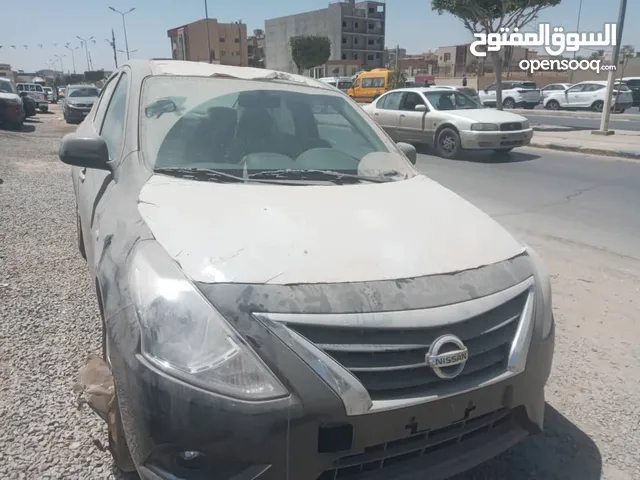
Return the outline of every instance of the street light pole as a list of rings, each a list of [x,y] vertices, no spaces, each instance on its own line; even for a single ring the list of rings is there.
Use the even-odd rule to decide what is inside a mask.
[[[126,28],[125,15],[129,14],[135,10],[135,7],[132,8],[125,12],[122,12],[118,10],[111,6],[109,6],[109,9],[121,15],[122,19],[123,28],[125,41],[125,48],[128,61],[130,58],[130,53],[128,45],[128,41]]]
[[[113,28],[112,29],[112,36],[111,40],[107,39],[105,39],[110,45],[113,51],[115,67],[116,69],[118,68],[117,51],[116,47],[115,36]]]
[[[64,75],[64,71],[62,58],[64,58],[64,55],[54,55],[55,58],[60,61],[61,71],[62,75]]]
[[[579,33],[580,24],[581,12],[583,0],[580,0],[579,5],[577,20],[576,33]],[[574,70],[570,70],[569,77],[569,83],[573,83],[574,74]],[[573,59],[575,59],[578,51],[574,51],[573,54]]]
[[[208,63],[211,63],[212,59],[211,43],[210,38],[209,22],[208,9],[208,4],[207,0],[204,0],[205,13],[206,29],[207,38],[208,50]]]
[[[71,53],[72,59],[73,73],[76,74],[76,68],[75,63],[74,50],[78,48],[79,47],[73,48],[68,45],[65,45],[65,49],[66,47]]]
[[[88,42],[94,39],[94,37],[91,37],[87,39],[84,39],[78,36],[76,37],[84,43],[85,52],[87,65],[87,71],[91,71],[90,59],[89,55],[88,46]]]
[[[615,79],[615,70],[613,69],[608,71],[608,78],[601,121],[600,129],[592,131],[593,134],[606,135],[612,135],[616,132],[608,130],[609,121],[611,112],[613,90]],[[626,9],[627,0],[621,0],[617,25],[617,37],[613,52],[612,65],[617,68],[619,61],[619,57],[622,40],[622,36]]]

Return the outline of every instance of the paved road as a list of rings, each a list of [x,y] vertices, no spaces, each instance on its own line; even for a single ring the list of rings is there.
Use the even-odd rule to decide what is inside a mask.
[[[535,113],[523,113],[533,125],[553,125],[574,127],[580,129],[600,129],[600,119],[585,115],[581,116],[573,112],[569,115],[565,112],[548,112],[544,110],[540,111],[536,110]],[[610,118],[609,128],[612,129],[640,131],[640,113],[636,113],[637,119],[619,119],[617,114],[612,114]]]
[[[640,164],[597,157],[534,149],[515,150],[509,163],[495,163],[486,155],[469,155],[466,160],[450,161],[427,155],[419,155],[417,166],[428,175],[477,205],[541,253],[551,274],[554,292],[554,313],[557,323],[556,352],[552,374],[547,390],[548,407],[545,434],[527,440],[499,459],[457,480],[504,478],[599,480],[635,480],[640,478],[640,416],[637,409],[640,392],[640,325],[636,319],[640,308],[640,200]]]
[[[483,208],[542,254],[552,275],[557,336],[556,357],[547,390],[546,433],[526,440],[506,453],[456,480],[636,480],[640,478],[640,415],[637,407],[640,396],[640,325],[637,320],[640,299],[640,252],[638,224],[640,164],[528,149],[520,149],[508,163],[489,163],[487,155],[471,155],[464,161],[448,161],[421,154],[417,166],[437,180]],[[106,428],[88,408],[77,410],[71,385],[87,353],[100,351],[100,322],[89,276],[75,244],[75,208],[68,168],[57,160],[59,138],[74,127],[66,127],[56,114],[39,115],[20,133],[0,131],[0,386],[0,478],[26,479],[121,479],[112,469],[109,455],[95,446],[106,443]],[[417,237],[415,247],[422,248]]]

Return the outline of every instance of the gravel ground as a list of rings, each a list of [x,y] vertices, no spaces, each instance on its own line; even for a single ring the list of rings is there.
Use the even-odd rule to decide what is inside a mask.
[[[101,451],[96,444],[106,444],[106,428],[89,409],[78,410],[72,388],[78,370],[88,352],[99,353],[100,329],[96,303],[86,268],[75,246],[74,202],[69,169],[56,159],[60,136],[74,129],[60,120],[58,106],[48,115],[39,115],[19,133],[0,131],[0,420],[0,479],[117,479],[108,453]],[[640,480],[640,370],[640,324],[637,320],[640,300],[640,262],[562,242],[531,232],[522,235],[543,255],[553,275],[557,329],[557,346],[553,372],[547,391],[548,404],[545,434],[528,439],[499,458],[455,480],[507,479],[596,480]]]

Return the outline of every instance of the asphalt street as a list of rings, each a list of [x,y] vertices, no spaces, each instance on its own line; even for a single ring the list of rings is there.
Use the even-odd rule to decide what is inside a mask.
[[[490,155],[470,154],[460,161],[443,160],[426,152],[418,156],[418,169],[480,207],[540,253],[550,271],[554,292],[554,314],[556,322],[556,349],[552,373],[546,391],[547,405],[544,433],[527,439],[503,455],[463,475],[455,480],[640,480],[640,357],[638,312],[640,308],[640,163],[528,148],[515,150],[508,159],[498,160]],[[103,447],[107,442],[106,427],[89,408],[79,409],[72,385],[87,354],[100,352],[101,327],[92,283],[76,244],[75,205],[69,169],[56,158],[60,138],[76,127],[64,125],[56,106],[53,113],[30,119],[22,132],[0,132],[0,478],[37,479],[120,479]],[[415,248],[421,248],[421,238],[415,238]],[[473,242],[474,231],[468,231],[469,242]]]
[[[528,118],[533,125],[553,125],[571,127],[579,129],[600,129],[600,115],[590,111],[580,112],[554,111],[549,111],[539,106],[534,111],[520,110],[518,112]],[[640,111],[637,106],[628,110],[623,114],[613,114],[610,116],[609,129],[640,131]]]

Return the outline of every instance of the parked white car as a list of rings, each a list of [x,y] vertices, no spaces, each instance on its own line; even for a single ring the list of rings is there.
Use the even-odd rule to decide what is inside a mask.
[[[543,101],[544,108],[551,110],[573,110],[586,109],[598,112],[603,111],[607,82],[605,81],[587,81],[577,83],[564,91],[551,93]],[[633,106],[633,99],[631,90],[624,84],[616,83],[616,88],[613,92],[612,105],[612,110],[621,113]]]
[[[24,92],[35,101],[39,110],[44,113],[48,111],[48,107],[49,103],[46,93],[41,85],[33,83],[18,83],[17,88],[18,92]]]
[[[565,91],[574,84],[568,83],[553,83],[546,86],[540,89],[541,96],[543,100],[553,93],[560,93]]]
[[[502,91],[503,107],[507,109],[518,108],[533,109],[541,102],[542,98],[535,82],[517,81],[502,81]],[[497,84],[492,84],[485,89],[478,92],[481,103],[486,107],[496,107],[496,90]]]
[[[394,141],[433,146],[441,156],[447,158],[455,158],[464,150],[493,150],[500,154],[504,154],[517,147],[529,144],[533,135],[527,119],[521,115],[485,108],[474,100],[456,90],[438,87],[396,89],[388,92],[373,102],[362,107],[389,135]]]

